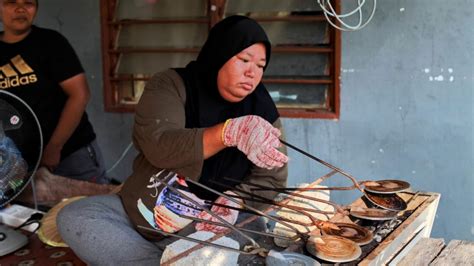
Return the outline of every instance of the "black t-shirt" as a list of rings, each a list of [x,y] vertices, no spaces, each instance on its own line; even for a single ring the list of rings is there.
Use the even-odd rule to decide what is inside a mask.
[[[56,31],[32,26],[32,30],[27,37],[19,42],[10,44],[0,41],[0,88],[8,91],[23,99],[33,109],[39,120],[43,134],[44,146],[48,143],[57,125],[67,98],[59,83],[76,75],[84,72],[78,57],[66,38]],[[85,112],[78,126],[63,148],[61,156],[63,158],[94,140],[96,136]]]

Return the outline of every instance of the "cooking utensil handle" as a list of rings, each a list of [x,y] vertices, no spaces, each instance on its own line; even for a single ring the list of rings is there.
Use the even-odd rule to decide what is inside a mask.
[[[280,139],[280,142],[286,146],[320,163],[334,170],[347,177],[351,179],[354,184],[358,189],[362,191],[362,189],[359,184],[356,180],[356,178],[340,169],[320,159],[315,156],[310,154],[295,146],[287,142]]]
[[[248,255],[253,255],[253,253],[230,247],[218,244],[204,240],[200,240],[192,237],[184,236],[174,233],[165,232],[165,231],[147,227],[145,226],[137,225],[138,228],[149,231],[159,233],[165,236],[169,236],[174,237],[181,239],[190,241],[207,246],[210,246],[223,249],[240,253]]]

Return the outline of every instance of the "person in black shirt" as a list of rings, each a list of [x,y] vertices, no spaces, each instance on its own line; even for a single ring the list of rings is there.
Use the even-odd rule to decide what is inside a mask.
[[[89,121],[85,109],[90,97],[89,89],[84,71],[76,54],[69,42],[59,33],[53,30],[45,29],[32,25],[38,9],[38,0],[0,0],[0,14],[3,30],[0,34],[0,89],[9,91],[24,100],[33,110],[38,117],[43,134],[44,151],[41,160],[41,165],[47,168],[54,174],[75,179],[88,181],[96,183],[110,183],[110,179],[106,177],[104,164],[92,125]]]

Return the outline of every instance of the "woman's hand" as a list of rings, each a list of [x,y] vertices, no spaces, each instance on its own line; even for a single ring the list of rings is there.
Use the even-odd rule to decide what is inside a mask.
[[[238,217],[239,211],[231,209],[224,207],[213,205],[211,211],[218,215],[225,220],[234,225]],[[217,225],[201,222],[197,223],[195,227],[197,231],[208,231],[216,233],[220,233],[227,229],[227,227],[223,227]],[[228,206],[237,208],[241,208],[241,205],[227,199],[223,197],[219,197],[215,202],[215,203]],[[207,211],[202,211],[197,217],[204,220],[209,220],[215,222],[222,223],[220,220],[206,212]],[[230,194],[237,195],[230,191],[224,192],[228,195]]]
[[[227,146],[235,146],[246,155],[248,159],[258,166],[264,168],[271,169],[275,167],[281,167],[288,161],[288,157],[276,149],[280,144],[279,138],[281,133],[278,129],[272,126],[269,122],[258,116],[254,115],[248,115],[226,121],[222,133],[223,143]]]

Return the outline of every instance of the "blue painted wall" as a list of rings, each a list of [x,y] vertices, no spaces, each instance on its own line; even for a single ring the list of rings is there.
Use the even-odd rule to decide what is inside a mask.
[[[441,193],[441,199],[432,233],[432,237],[442,237],[448,240],[453,239],[474,240],[473,107],[474,72],[473,67],[473,18],[474,2],[470,0],[455,0],[447,2],[443,0],[379,0],[377,10],[371,23],[361,31],[342,34],[343,48],[341,79],[341,118],[337,121],[300,119],[284,119],[288,141],[345,170],[360,179],[402,179],[411,183],[414,189]],[[99,1],[95,0],[65,1],[50,0],[41,2],[37,25],[58,29],[68,38],[76,49],[87,72],[93,98],[88,109],[109,167],[113,164],[130,141],[133,116],[129,114],[105,113],[103,109]],[[308,182],[330,170],[290,150],[290,185]],[[132,150],[111,174],[123,180],[130,173],[131,163],[136,152]],[[332,199],[342,204],[349,203],[360,195],[355,192],[333,193]],[[330,179],[327,185],[349,185],[347,179],[340,175]],[[351,9],[351,1],[343,1],[345,10]]]

